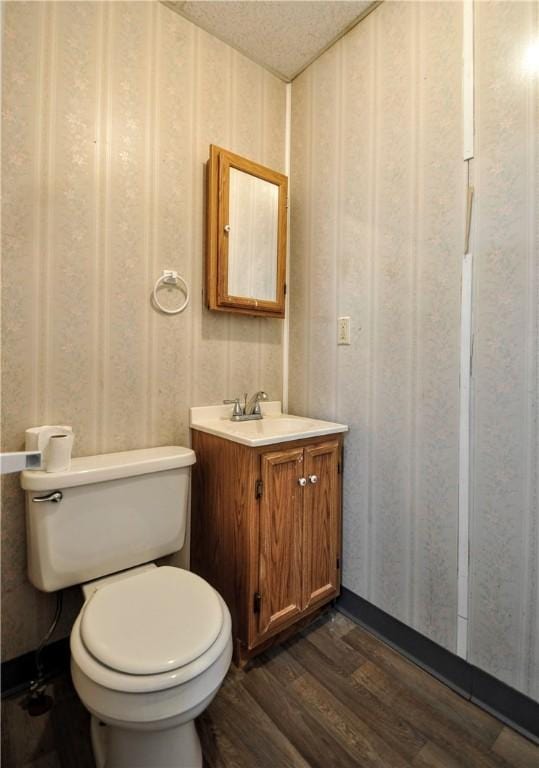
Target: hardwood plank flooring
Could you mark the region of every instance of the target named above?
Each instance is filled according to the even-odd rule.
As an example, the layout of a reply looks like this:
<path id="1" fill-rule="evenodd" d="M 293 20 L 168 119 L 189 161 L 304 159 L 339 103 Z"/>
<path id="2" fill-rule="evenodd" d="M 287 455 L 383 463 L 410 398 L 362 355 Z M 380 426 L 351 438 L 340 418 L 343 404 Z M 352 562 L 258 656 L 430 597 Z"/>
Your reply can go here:
<path id="1" fill-rule="evenodd" d="M 431 675 L 410 662 L 402 655 L 370 634 L 355 626 L 352 630 L 345 634 L 344 641 L 363 654 L 372 666 L 386 673 L 386 678 L 392 691 L 397 695 L 403 686 L 408 692 L 417 697 L 441 717 L 449 717 L 455 726 L 459 726 L 467 731 L 473 737 L 481 740 L 490 748 L 500 733 L 501 725 L 499 721 L 469 701 L 455 694 L 453 690 L 442 684 Z M 368 668 L 356 671 L 356 676 L 363 679 L 367 677 Z"/>
<path id="2" fill-rule="evenodd" d="M 261 655 L 247 670 L 231 669 L 215 700 L 197 722 L 207 768 L 539 768 L 539 747 L 460 696 L 367 632 L 337 612 L 331 612 L 293 638 Z M 54 681 L 50 687 L 56 703 L 50 713 L 31 719 L 15 698 L 2 702 L 2 768 L 94 768 L 89 737 L 89 714 L 82 708 L 67 676 Z"/>

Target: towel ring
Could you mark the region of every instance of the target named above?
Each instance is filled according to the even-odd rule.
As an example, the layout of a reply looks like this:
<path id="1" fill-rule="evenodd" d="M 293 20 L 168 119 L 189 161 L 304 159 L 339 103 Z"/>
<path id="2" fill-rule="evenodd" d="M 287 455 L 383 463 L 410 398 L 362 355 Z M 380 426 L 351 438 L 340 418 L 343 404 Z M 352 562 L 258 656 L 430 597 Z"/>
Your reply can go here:
<path id="1" fill-rule="evenodd" d="M 186 308 L 190 300 L 189 291 L 186 281 L 175 271 L 171 270 L 164 270 L 162 274 L 155 283 L 152 296 L 155 306 L 162 312 L 166 314 L 172 315 L 180 313 Z M 185 295 L 185 299 L 181 306 L 175 309 L 167 309 L 160 303 L 157 297 L 157 291 L 161 284 L 174 285 L 179 286 Z"/>

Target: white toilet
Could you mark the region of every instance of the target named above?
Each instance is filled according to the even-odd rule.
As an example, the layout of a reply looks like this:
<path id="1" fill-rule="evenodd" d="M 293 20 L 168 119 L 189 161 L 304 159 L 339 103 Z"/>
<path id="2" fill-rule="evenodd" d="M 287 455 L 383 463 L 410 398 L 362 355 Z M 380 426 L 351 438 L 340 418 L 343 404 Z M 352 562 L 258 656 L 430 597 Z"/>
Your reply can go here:
<path id="1" fill-rule="evenodd" d="M 52 591 L 82 583 L 85 601 L 71 632 L 71 668 L 74 685 L 84 705 L 92 715 L 92 741 L 97 768 L 200 768 L 203 756 L 193 721 L 213 699 L 228 670 L 232 654 L 231 619 L 224 601 L 207 582 L 186 570 L 167 566 L 157 567 L 151 560 L 179 551 L 184 546 L 189 492 L 190 468 L 195 461 L 194 451 L 179 447 L 165 447 L 74 459 L 69 472 L 22 472 L 21 483 L 26 492 L 29 579 L 39 590 Z"/>

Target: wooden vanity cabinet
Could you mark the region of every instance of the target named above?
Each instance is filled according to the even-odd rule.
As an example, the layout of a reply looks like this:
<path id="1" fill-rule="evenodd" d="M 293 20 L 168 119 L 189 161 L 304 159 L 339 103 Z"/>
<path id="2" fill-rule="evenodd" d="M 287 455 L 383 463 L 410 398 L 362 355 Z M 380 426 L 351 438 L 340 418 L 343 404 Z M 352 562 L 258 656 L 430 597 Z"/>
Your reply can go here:
<path id="1" fill-rule="evenodd" d="M 226 601 L 232 615 L 235 663 L 241 664 L 315 613 L 339 594 L 340 584 L 342 435 L 338 434 L 253 448 L 199 431 L 192 430 L 192 445 L 197 457 L 193 472 L 191 530 L 191 568 L 216 588 Z"/>

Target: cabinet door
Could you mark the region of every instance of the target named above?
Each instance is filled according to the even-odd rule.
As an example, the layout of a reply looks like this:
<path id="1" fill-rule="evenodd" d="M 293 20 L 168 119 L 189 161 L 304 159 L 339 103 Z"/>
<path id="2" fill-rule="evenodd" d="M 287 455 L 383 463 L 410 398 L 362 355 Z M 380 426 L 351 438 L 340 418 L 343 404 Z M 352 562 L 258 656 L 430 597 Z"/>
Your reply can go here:
<path id="1" fill-rule="evenodd" d="M 338 470 L 340 450 L 337 440 L 305 448 L 305 475 L 307 482 L 305 489 L 303 544 L 303 609 L 337 595 L 339 587 L 339 570 L 337 559 L 340 555 L 340 486 Z"/>
<path id="2" fill-rule="evenodd" d="M 257 640 L 280 629 L 301 611 L 302 589 L 301 545 L 303 508 L 303 490 L 298 481 L 303 475 L 303 449 L 290 449 L 261 455 L 261 476 L 263 488 L 259 514 L 259 578 L 260 608 Z"/>

